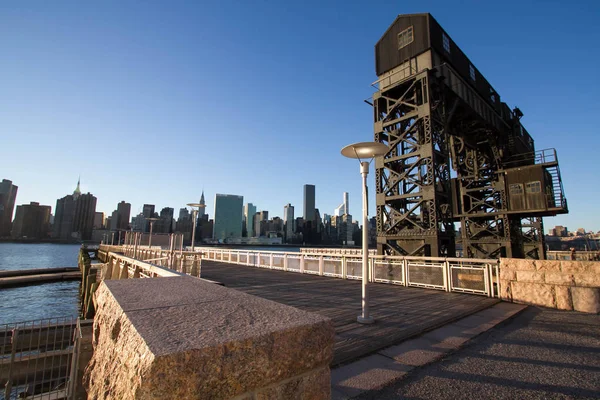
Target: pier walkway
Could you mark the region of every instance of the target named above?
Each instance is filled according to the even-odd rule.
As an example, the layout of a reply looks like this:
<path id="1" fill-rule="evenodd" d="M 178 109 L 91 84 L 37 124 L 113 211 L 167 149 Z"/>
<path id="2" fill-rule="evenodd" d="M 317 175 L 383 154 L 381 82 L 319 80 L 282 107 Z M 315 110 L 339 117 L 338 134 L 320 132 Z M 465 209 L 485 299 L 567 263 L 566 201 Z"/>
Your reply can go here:
<path id="1" fill-rule="evenodd" d="M 362 325 L 356 322 L 356 317 L 361 313 L 361 283 L 357 280 L 344 280 L 330 277 L 243 266 L 219 262 L 202 260 L 202 277 L 223 283 L 227 287 L 328 317 L 332 319 L 336 330 L 333 366 L 351 361 L 489 307 L 500 301 L 495 298 L 384 284 L 370 284 L 371 315 L 376 319 L 375 325 Z"/>

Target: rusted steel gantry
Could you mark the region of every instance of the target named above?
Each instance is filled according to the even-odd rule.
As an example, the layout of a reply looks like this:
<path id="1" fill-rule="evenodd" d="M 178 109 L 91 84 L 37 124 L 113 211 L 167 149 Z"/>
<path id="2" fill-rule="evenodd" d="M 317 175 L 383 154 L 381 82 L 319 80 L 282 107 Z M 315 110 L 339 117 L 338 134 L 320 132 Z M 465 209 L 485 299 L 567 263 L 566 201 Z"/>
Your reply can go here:
<path id="1" fill-rule="evenodd" d="M 375 140 L 389 145 L 389 152 L 376 160 L 377 217 L 378 253 L 400 255 L 455 256 L 456 242 L 462 243 L 463 256 L 479 258 L 513 257 L 544 259 L 544 252 L 542 217 L 568 212 L 555 149 L 536 151 L 533 140 L 521 123 L 522 112 L 517 108 L 511 110 L 496 91 L 430 14 L 399 15 L 375 46 L 376 71 L 378 79 L 374 84 L 377 91 L 373 96 Z M 455 223 L 460 223 L 460 236 L 455 234 Z"/>

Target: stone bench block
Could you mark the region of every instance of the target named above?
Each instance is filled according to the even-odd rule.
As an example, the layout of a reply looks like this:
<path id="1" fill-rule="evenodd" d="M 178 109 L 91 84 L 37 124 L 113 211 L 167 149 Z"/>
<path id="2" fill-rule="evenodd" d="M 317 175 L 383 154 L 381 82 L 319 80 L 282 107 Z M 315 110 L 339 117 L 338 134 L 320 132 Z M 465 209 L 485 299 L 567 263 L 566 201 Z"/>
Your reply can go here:
<path id="1" fill-rule="evenodd" d="M 555 308 L 556 306 L 555 298 L 553 289 L 553 285 L 521 282 L 511 282 L 512 301 L 543 306 L 551 308 Z"/>
<path id="2" fill-rule="evenodd" d="M 596 287 L 572 287 L 571 292 L 573 305 L 573 309 L 577 311 L 589 313 L 600 313 L 600 288 Z"/>
<path id="3" fill-rule="evenodd" d="M 330 364 L 333 354 L 334 330 L 331 321 L 327 318 L 190 277 L 105 281 L 96 292 L 97 313 L 94 323 L 94 356 L 87 368 L 85 380 L 90 399 L 226 399 L 236 397 L 252 399 L 267 399 L 294 394 L 293 398 L 300 398 L 305 394 L 312 399 L 328 399 L 330 395 Z"/>

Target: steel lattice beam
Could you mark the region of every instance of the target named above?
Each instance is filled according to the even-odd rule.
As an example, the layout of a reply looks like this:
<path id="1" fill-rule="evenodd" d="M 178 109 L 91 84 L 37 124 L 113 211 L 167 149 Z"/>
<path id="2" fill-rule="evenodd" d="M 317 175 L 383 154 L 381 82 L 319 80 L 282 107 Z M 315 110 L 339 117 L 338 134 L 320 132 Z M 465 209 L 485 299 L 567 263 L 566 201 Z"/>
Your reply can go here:
<path id="1" fill-rule="evenodd" d="M 450 172 L 447 145 L 446 118 L 443 86 L 436 83 L 437 78 L 427 70 L 385 91 L 380 91 L 374 96 L 375 128 L 375 140 L 386 144 L 390 149 L 387 155 L 376 162 L 378 247 L 381 254 L 393 254 L 432 256 L 455 255 L 454 230 L 450 210 Z"/>

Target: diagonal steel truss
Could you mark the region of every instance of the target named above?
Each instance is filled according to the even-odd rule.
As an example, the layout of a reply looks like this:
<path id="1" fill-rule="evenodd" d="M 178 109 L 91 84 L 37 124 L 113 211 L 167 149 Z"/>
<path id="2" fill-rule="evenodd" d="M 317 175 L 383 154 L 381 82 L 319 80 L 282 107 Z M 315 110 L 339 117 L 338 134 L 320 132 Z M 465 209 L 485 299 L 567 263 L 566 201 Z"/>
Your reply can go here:
<path id="1" fill-rule="evenodd" d="M 446 121 L 447 117 L 444 86 L 440 85 L 431 71 L 424 71 L 386 90 L 377 92 L 374 96 L 375 140 L 388 145 L 389 151 L 385 156 L 377 159 L 376 168 L 378 252 L 382 254 L 393 254 L 431 256 L 443 255 L 454 256 L 455 250 L 450 194 L 450 171 Z"/>

